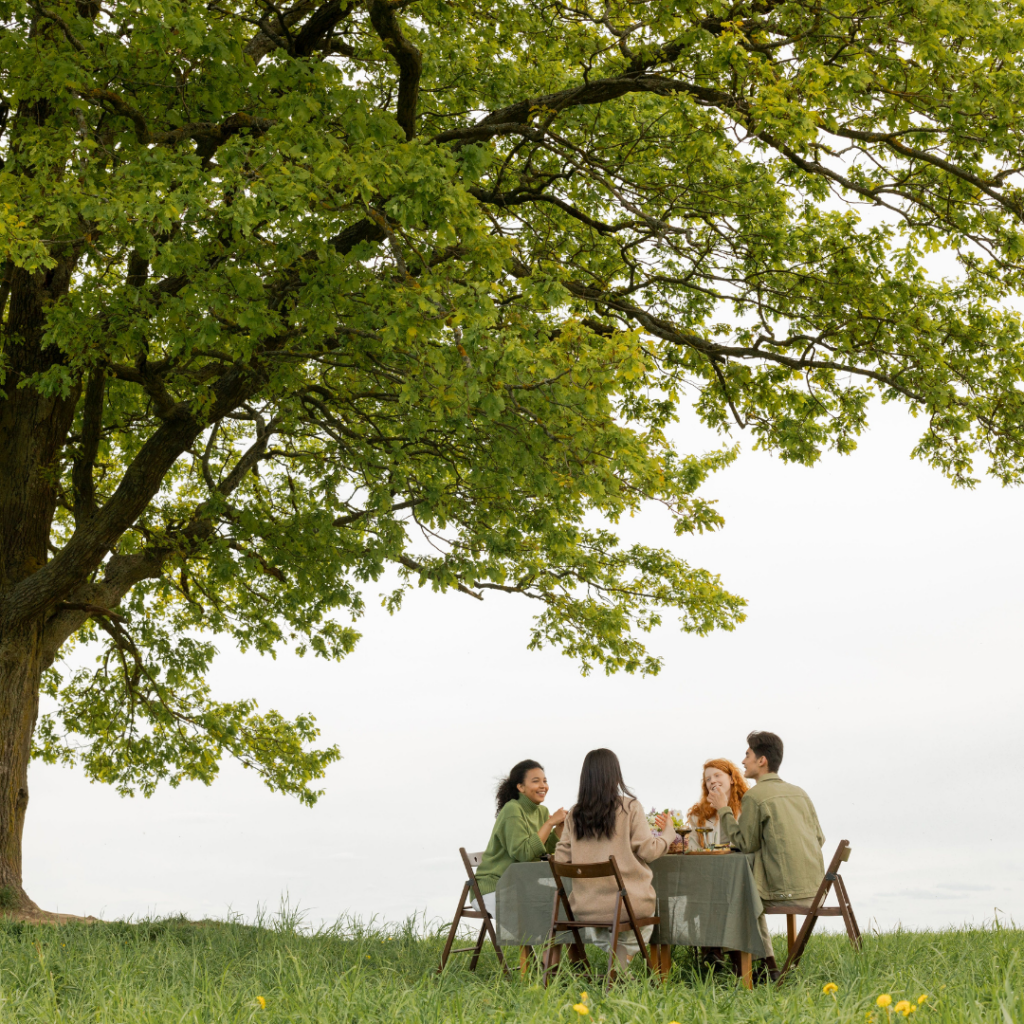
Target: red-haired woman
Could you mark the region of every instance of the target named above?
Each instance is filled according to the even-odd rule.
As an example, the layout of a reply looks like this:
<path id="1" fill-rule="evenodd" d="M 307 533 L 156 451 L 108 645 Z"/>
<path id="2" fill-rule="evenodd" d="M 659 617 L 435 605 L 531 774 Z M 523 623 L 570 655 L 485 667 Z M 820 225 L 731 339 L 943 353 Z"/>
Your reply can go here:
<path id="1" fill-rule="evenodd" d="M 716 786 L 723 788 L 728 795 L 728 804 L 737 820 L 740 815 L 742 797 L 747 791 L 748 787 L 739 768 L 728 759 L 711 759 L 704 763 L 701 784 L 701 798 L 688 811 L 688 822 L 691 828 L 712 828 L 710 833 L 690 832 L 688 839 L 688 849 L 695 851 L 720 842 L 720 824 L 717 810 L 709 803 L 709 787 Z"/>

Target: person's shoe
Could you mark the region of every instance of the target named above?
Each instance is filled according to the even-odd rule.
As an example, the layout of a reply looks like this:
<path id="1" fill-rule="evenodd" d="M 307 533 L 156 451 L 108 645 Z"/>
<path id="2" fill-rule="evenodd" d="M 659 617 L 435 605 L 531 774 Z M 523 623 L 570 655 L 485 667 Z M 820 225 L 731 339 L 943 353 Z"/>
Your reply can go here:
<path id="1" fill-rule="evenodd" d="M 782 973 L 778 970 L 773 957 L 772 959 L 763 958 L 754 961 L 752 968 L 752 980 L 754 985 L 773 984 L 779 981 Z"/>

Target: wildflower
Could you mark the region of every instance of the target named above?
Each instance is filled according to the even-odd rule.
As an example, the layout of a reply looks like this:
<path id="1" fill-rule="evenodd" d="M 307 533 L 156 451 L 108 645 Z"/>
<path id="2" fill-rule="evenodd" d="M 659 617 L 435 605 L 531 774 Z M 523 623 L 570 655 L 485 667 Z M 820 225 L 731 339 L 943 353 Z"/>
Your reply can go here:
<path id="1" fill-rule="evenodd" d="M 881 994 L 876 1000 L 876 1005 L 881 1008 L 885 1008 L 891 1005 L 892 1001 L 892 998 L 890 994 Z"/>
<path id="2" fill-rule="evenodd" d="M 928 999 L 928 994 L 923 994 L 918 998 L 917 1003 L 919 1005 L 923 1005 Z"/>
<path id="3" fill-rule="evenodd" d="M 580 1001 L 585 1004 L 588 1002 L 588 992 L 584 991 L 580 993 Z"/>
<path id="4" fill-rule="evenodd" d="M 829 982 L 824 985 L 822 990 L 823 994 L 829 995 L 833 994 L 838 991 L 838 987 L 835 983 Z"/>
<path id="5" fill-rule="evenodd" d="M 259 1004 L 261 1009 L 265 1009 L 266 1005 L 266 999 L 262 996 L 257 996 L 256 999 Z"/>
<path id="6" fill-rule="evenodd" d="M 590 1012 L 589 1008 L 583 1003 L 574 1004 L 572 1008 L 580 1015 L 583 1016 L 588 1015 Z"/>
<path id="7" fill-rule="evenodd" d="M 911 1011 L 911 1005 L 909 1001 L 904 999 L 897 1002 L 894 1008 L 897 1013 L 902 1013 L 906 1018 Z"/>

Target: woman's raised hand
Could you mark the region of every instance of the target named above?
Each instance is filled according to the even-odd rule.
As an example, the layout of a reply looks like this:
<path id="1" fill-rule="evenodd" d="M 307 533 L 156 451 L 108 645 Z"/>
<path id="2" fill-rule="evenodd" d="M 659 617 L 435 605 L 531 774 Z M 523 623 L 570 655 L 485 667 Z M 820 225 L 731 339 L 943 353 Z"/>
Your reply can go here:
<path id="1" fill-rule="evenodd" d="M 565 820 L 568 812 L 566 811 L 564 807 L 560 807 L 549 816 L 548 821 L 554 826 L 561 825 Z"/>
<path id="2" fill-rule="evenodd" d="M 672 827 L 671 816 L 668 814 L 660 814 L 655 817 L 656 826 L 662 833 Z"/>

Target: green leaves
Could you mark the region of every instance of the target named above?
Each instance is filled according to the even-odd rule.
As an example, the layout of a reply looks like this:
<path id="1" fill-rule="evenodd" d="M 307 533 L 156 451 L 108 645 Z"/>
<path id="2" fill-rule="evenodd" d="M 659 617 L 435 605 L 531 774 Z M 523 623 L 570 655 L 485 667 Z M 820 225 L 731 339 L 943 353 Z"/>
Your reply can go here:
<path id="1" fill-rule="evenodd" d="M 529 595 L 539 610 L 531 644 L 557 644 L 586 670 L 658 671 L 641 638 L 668 614 L 698 635 L 742 621 L 744 602 L 675 552 L 619 545 L 613 525 L 657 502 L 669 511 L 680 539 L 724 522 L 698 488 L 736 455 L 732 446 L 697 457 L 677 454 L 668 437 L 683 399 L 723 434 L 742 429 L 785 459 L 812 465 L 825 450 L 852 451 L 874 399 L 905 402 L 924 427 L 917 454 L 966 487 L 980 468 L 1014 484 L 1024 468 L 1024 374 L 1020 314 L 1024 146 L 1021 4 L 1004 0 L 842 0 L 837 4 L 579 3 L 570 8 L 530 2 L 300 5 L 277 22 L 259 5 L 232 0 L 202 9 L 167 2 L 115 4 L 90 20 L 75 5 L 9 6 L 0 51 L 7 122 L 0 179 L 4 395 L 31 393 L 69 403 L 51 422 L 56 454 L 25 477 L 53 482 L 49 516 L 48 620 L 53 648 L 89 621 L 107 622 L 109 643 L 96 672 L 51 683 L 62 710 L 39 734 L 43 757 L 71 757 L 60 730 L 89 737 L 86 770 L 127 789 L 191 776 L 209 781 L 223 753 L 251 761 L 274 787 L 306 797 L 334 749 L 309 753 L 314 727 L 213 700 L 205 634 L 271 654 L 282 642 L 333 659 L 352 649 L 366 589 L 396 566 L 409 587 Z M 0 612 L 35 584 L 0 579 Z"/>

